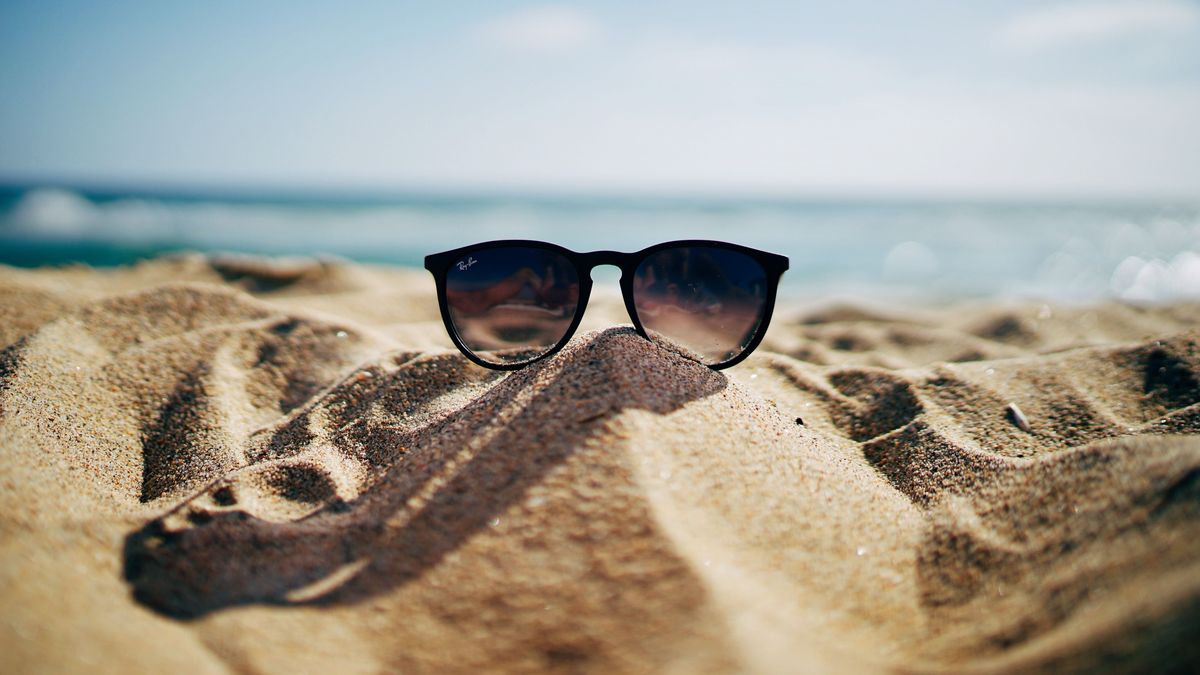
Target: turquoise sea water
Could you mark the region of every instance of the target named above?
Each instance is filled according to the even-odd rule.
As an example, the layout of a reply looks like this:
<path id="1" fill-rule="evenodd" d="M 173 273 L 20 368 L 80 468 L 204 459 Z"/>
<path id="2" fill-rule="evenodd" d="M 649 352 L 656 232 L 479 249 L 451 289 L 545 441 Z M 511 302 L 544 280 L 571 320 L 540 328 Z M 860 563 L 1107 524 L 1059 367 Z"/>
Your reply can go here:
<path id="1" fill-rule="evenodd" d="M 1151 301 L 1200 296 L 1200 203 L 1057 203 L 616 197 L 579 197 L 488 194 L 404 194 L 388 196 L 219 191 L 93 190 L 44 185 L 0 187 L 0 264 L 34 266 L 82 262 L 99 266 L 122 264 L 166 252 L 186 250 L 282 255 L 328 255 L 369 262 L 419 266 L 425 254 L 480 241 L 504 238 L 530 238 L 556 242 L 577 250 L 600 249 L 634 250 L 667 239 L 708 238 L 732 241 L 786 254 L 792 259 L 785 286 L 791 294 L 915 298 L 973 297 L 998 295 L 1086 301 L 1106 297 Z"/>

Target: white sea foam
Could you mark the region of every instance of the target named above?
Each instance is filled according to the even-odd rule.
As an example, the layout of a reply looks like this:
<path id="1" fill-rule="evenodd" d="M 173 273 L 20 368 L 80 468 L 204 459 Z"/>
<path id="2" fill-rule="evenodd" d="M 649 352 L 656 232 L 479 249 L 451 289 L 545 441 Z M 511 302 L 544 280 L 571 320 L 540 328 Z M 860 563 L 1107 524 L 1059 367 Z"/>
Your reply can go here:
<path id="1" fill-rule="evenodd" d="M 1200 253 L 1191 250 L 1181 252 L 1168 261 L 1159 258 L 1145 259 L 1135 256 L 1126 257 L 1114 271 L 1110 283 L 1112 291 L 1122 299 L 1144 302 L 1178 298 L 1200 298 Z"/>
<path id="2" fill-rule="evenodd" d="M 883 279 L 888 282 L 919 282 L 926 281 L 937 275 L 940 267 L 936 254 L 925 244 L 914 241 L 905 241 L 893 247 L 888 253 L 883 264 Z"/>
<path id="3" fill-rule="evenodd" d="M 10 227 L 29 230 L 42 234 L 67 236 L 80 234 L 86 231 L 97 218 L 97 209 L 88 200 L 73 192 L 61 189 L 40 189 L 29 192 L 22 196 L 6 218 Z"/>

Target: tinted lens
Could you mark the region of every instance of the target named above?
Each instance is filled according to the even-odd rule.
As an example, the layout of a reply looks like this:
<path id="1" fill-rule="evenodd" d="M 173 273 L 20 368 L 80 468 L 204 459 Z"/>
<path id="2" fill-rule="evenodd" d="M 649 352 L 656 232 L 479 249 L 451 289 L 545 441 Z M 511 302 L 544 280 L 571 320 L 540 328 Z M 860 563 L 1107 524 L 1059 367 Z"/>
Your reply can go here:
<path id="1" fill-rule="evenodd" d="M 736 251 L 712 247 L 671 248 L 652 254 L 638 266 L 633 282 L 635 307 L 640 321 L 653 340 L 672 343 L 691 353 L 708 365 L 716 365 L 732 359 L 741 353 L 753 339 L 761 322 L 769 291 L 766 271 L 752 257 Z"/>
<path id="2" fill-rule="evenodd" d="M 519 247 L 486 248 L 464 256 L 450 267 L 446 281 L 446 297 L 450 318 L 461 341 L 479 358 L 492 364 L 513 364 L 531 360 L 547 352 L 564 337 L 575 317 L 579 296 L 579 280 L 575 268 L 564 256 L 549 250 Z"/>

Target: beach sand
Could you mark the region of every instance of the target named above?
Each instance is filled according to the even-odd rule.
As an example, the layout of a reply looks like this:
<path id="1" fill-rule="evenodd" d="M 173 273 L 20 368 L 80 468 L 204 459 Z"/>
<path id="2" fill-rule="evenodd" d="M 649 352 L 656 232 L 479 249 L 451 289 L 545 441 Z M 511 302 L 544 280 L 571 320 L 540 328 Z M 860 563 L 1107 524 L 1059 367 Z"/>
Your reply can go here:
<path id="1" fill-rule="evenodd" d="M 741 366 L 714 373 L 634 335 L 615 293 L 594 297 L 582 332 L 556 357 L 510 374 L 479 369 L 450 347 L 426 273 L 329 262 L 210 259 L 193 254 L 117 269 L 0 270 L 0 672 L 658 672 L 662 673 L 1188 671 L 1200 661 L 1200 305 L 1063 307 L 998 301 L 913 310 L 849 305 L 785 305 L 761 348 Z"/>

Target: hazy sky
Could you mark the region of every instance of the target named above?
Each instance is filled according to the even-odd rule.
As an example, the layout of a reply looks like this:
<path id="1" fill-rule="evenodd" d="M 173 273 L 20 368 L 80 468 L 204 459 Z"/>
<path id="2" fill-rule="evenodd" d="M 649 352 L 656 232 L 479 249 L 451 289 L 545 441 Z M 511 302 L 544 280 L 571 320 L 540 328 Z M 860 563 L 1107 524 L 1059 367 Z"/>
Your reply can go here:
<path id="1" fill-rule="evenodd" d="M 690 192 L 995 196 L 1200 196 L 1200 2 L 1185 0 L 778 2 L 613 2 L 546 5 L 509 2 L 71 2 L 6 0 L 0 7 L 0 177 L 280 186 Z"/>

